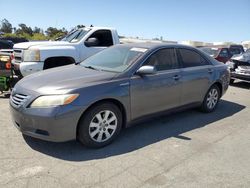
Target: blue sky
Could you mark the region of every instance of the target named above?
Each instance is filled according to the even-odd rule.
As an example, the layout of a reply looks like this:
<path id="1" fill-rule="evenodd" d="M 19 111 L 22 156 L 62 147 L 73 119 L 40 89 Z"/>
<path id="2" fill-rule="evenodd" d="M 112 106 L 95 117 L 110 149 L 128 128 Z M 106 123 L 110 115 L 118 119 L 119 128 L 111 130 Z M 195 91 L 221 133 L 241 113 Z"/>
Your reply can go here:
<path id="1" fill-rule="evenodd" d="M 148 38 L 162 37 L 167 40 L 193 40 L 209 42 L 220 41 L 225 41 L 240 42 L 246 40 L 250 40 L 250 0 L 182 0 L 142 0 L 138 1 L 134 0 L 126 0 L 122 1 L 114 0 L 49 0 L 12 0 L 8 1 L 0 1 L 1 12 L 0 10 L 0 21 L 4 18 L 8 19 L 15 27 L 20 23 L 24 23 L 32 27 L 37 26 L 45 29 L 50 26 L 69 29 L 79 24 L 101 26 L 108 26 L 116 28 L 120 35 Z"/>

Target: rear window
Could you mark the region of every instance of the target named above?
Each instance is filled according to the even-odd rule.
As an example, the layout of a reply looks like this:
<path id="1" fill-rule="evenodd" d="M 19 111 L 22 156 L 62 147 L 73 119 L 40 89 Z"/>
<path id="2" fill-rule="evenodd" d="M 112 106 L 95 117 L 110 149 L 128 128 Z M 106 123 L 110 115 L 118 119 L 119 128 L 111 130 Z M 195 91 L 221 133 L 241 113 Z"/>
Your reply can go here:
<path id="1" fill-rule="evenodd" d="M 180 54 L 182 59 L 183 66 L 186 67 L 193 67 L 207 65 L 209 64 L 200 54 L 192 50 L 186 49 L 179 49 Z"/>

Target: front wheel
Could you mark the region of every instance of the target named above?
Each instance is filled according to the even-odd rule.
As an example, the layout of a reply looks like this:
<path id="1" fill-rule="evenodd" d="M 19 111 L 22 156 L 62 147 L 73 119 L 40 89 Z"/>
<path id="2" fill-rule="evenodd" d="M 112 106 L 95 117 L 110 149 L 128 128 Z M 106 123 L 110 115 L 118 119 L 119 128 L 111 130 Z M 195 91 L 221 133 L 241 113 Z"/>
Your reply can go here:
<path id="1" fill-rule="evenodd" d="M 86 113 L 82 118 L 79 123 L 78 136 L 79 141 L 86 146 L 89 147 L 97 148 L 105 146 L 112 142 L 118 135 L 121 129 L 122 125 L 122 115 L 120 109 L 115 105 L 111 103 L 104 103 L 96 105 L 89 110 Z"/>
<path id="2" fill-rule="evenodd" d="M 220 97 L 220 89 L 217 87 L 219 86 L 213 85 L 208 91 L 204 99 L 202 104 L 201 109 L 204 112 L 211 112 L 215 110 L 218 104 Z"/>

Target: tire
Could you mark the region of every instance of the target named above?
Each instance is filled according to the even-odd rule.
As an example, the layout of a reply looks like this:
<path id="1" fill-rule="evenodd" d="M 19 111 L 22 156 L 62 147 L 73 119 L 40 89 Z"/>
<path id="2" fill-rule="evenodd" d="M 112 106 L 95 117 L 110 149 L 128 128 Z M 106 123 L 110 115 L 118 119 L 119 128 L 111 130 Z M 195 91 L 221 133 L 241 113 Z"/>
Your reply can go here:
<path id="1" fill-rule="evenodd" d="M 220 99 L 220 92 L 221 94 L 220 90 L 217 85 L 212 85 L 214 86 L 211 86 L 206 95 L 201 106 L 201 111 L 207 113 L 214 111 L 216 108 Z"/>
<path id="2" fill-rule="evenodd" d="M 119 134 L 121 130 L 122 126 L 122 114 L 120 110 L 117 106 L 112 103 L 102 103 L 97 105 L 96 105 L 86 112 L 86 113 L 81 119 L 79 123 L 78 134 L 78 140 L 84 145 L 88 147 L 94 148 L 98 148 L 103 147 L 111 143 Z"/>
<path id="3" fill-rule="evenodd" d="M 233 84 L 235 80 L 234 79 L 230 79 L 230 84 Z"/>

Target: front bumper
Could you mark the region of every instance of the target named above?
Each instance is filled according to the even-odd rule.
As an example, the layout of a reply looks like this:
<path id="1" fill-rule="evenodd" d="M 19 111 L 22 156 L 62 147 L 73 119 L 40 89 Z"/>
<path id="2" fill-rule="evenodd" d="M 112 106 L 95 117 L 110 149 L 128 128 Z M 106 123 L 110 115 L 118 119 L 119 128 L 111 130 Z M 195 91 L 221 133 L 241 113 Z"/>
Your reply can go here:
<path id="1" fill-rule="evenodd" d="M 247 81 L 250 82 L 250 74 L 240 74 L 235 72 L 231 72 L 231 78 L 234 79 L 238 79 L 243 81 Z"/>
<path id="2" fill-rule="evenodd" d="M 16 75 L 24 77 L 36 72 L 41 71 L 42 71 L 44 66 L 44 62 L 18 62 L 18 63 L 14 61 L 12 62 L 14 69 L 14 71 Z"/>
<path id="3" fill-rule="evenodd" d="M 18 108 L 13 107 L 10 102 L 10 109 L 12 117 L 13 122 L 16 127 L 20 131 L 24 134 L 33 137 L 44 140 L 56 142 L 62 142 L 71 140 L 76 139 L 77 125 L 80 118 L 84 110 L 82 107 L 77 107 L 69 105 L 65 107 L 45 108 Z"/>

